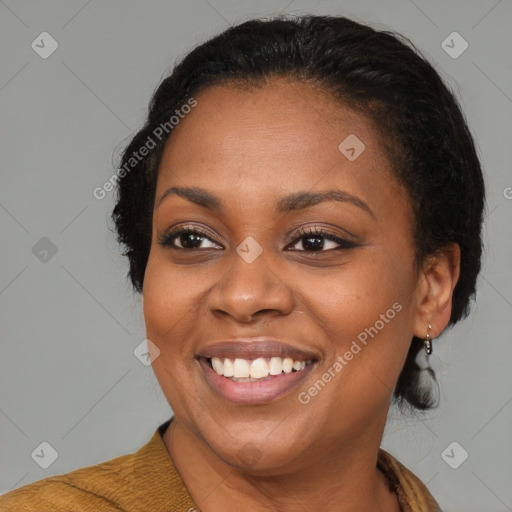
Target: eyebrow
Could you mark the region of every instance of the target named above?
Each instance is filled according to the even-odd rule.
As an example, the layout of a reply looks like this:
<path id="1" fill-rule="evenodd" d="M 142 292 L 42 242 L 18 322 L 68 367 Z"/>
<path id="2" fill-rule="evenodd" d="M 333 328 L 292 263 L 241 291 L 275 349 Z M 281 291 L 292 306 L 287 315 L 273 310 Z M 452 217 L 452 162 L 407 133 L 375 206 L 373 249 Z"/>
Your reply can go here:
<path id="1" fill-rule="evenodd" d="M 320 203 L 329 200 L 352 204 L 367 212 L 374 217 L 374 213 L 365 201 L 357 197 L 339 189 L 331 189 L 319 192 L 299 191 L 286 196 L 280 199 L 277 204 L 277 211 L 280 213 L 288 213 L 292 211 L 302 210 Z M 184 198 L 198 205 L 216 212 L 220 212 L 224 208 L 224 204 L 222 200 L 210 192 L 204 189 L 196 187 L 178 187 L 174 186 L 167 189 L 158 200 L 157 207 L 167 198 L 174 195 Z"/>

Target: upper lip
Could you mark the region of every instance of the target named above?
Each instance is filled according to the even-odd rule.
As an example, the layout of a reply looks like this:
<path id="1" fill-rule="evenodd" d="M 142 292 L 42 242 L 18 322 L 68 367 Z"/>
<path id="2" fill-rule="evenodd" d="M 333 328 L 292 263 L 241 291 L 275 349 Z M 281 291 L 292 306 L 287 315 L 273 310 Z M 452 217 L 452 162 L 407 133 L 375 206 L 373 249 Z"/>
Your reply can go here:
<path id="1" fill-rule="evenodd" d="M 238 338 L 228 339 L 202 347 L 197 354 L 198 357 L 212 358 L 213 357 L 236 359 L 236 358 L 247 359 L 267 358 L 274 357 L 289 358 L 299 361 L 307 361 L 318 358 L 316 353 L 306 349 L 299 349 L 299 348 L 275 339 L 260 337 L 256 338 Z"/>

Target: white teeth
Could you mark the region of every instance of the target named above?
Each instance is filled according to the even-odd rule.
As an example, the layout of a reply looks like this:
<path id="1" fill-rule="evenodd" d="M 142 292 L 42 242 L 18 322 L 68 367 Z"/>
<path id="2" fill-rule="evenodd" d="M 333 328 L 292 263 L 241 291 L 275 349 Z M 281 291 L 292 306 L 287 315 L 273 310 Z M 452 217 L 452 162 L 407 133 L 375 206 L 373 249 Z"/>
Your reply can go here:
<path id="1" fill-rule="evenodd" d="M 283 361 L 282 368 L 285 373 L 290 373 L 292 370 L 293 364 L 293 360 L 290 358 L 285 358 Z"/>
<path id="2" fill-rule="evenodd" d="M 293 369 L 295 369 L 297 371 L 302 370 L 305 366 L 305 361 L 294 361 L 293 364 Z"/>
<path id="3" fill-rule="evenodd" d="M 220 375 L 223 375 L 224 371 L 224 363 L 217 357 L 213 357 L 211 361 L 212 363 L 213 368 L 216 373 Z"/>
<path id="4" fill-rule="evenodd" d="M 233 363 L 230 358 L 225 358 L 224 361 L 224 368 L 223 375 L 226 377 L 233 377 L 234 375 L 234 368 Z"/>
<path id="5" fill-rule="evenodd" d="M 282 371 L 282 365 L 283 361 L 282 358 L 278 357 L 272 357 L 270 360 L 269 371 L 270 375 L 279 375 Z"/>
<path id="6" fill-rule="evenodd" d="M 295 361 L 290 358 L 271 357 L 270 359 L 264 358 L 258 358 L 254 360 L 249 360 L 238 358 L 233 360 L 228 358 L 211 357 L 211 364 L 214 371 L 219 375 L 226 377 L 232 378 L 232 380 L 244 380 L 261 379 L 270 375 L 274 376 L 283 373 L 291 373 L 292 369 L 296 371 L 302 370 L 312 361 Z"/>
<path id="7" fill-rule="evenodd" d="M 249 377 L 250 373 L 249 366 L 249 362 L 246 360 L 237 358 L 234 362 L 234 377 L 239 378 L 244 378 Z"/>
<path id="8" fill-rule="evenodd" d="M 269 366 L 266 360 L 262 358 L 257 359 L 252 361 L 250 365 L 250 378 L 260 378 L 267 377 L 269 372 Z"/>

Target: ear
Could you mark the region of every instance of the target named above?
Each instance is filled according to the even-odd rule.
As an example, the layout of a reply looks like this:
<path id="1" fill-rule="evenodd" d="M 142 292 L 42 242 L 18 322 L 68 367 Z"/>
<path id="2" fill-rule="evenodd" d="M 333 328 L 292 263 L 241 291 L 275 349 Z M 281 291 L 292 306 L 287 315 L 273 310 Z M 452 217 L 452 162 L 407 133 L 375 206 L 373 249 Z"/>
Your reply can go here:
<path id="1" fill-rule="evenodd" d="M 423 265 L 418 278 L 416 314 L 414 324 L 414 337 L 423 338 L 427 335 L 428 323 L 433 328 L 430 332 L 432 338 L 438 337 L 447 326 L 451 315 L 453 291 L 459 278 L 460 270 L 460 248 L 458 244 L 452 243 L 441 249 L 437 255 L 427 258 Z"/>

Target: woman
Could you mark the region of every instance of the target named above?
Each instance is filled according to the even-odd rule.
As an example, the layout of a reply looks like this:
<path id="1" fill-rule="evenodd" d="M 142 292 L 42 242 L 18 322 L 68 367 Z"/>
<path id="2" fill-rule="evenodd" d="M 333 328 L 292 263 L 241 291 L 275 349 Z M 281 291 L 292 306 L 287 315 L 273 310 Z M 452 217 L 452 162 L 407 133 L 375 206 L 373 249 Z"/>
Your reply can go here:
<path id="1" fill-rule="evenodd" d="M 0 499 L 0 510 L 204 511 L 439 511 L 439 505 L 419 479 L 380 446 L 390 403 L 425 411 L 435 405 L 435 395 L 426 383 L 417 358 L 432 353 L 433 340 L 467 314 L 480 266 L 484 183 L 473 141 L 458 105 L 431 65 L 399 38 L 340 17 L 305 16 L 243 22 L 193 50 L 160 85 L 151 101 L 147 122 L 126 148 L 117 174 L 118 196 L 113 214 L 119 241 L 125 245 L 134 289 L 142 294 L 149 353 L 155 373 L 174 414 L 138 452 L 21 487 Z"/>

